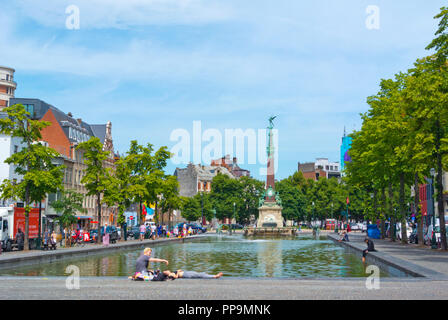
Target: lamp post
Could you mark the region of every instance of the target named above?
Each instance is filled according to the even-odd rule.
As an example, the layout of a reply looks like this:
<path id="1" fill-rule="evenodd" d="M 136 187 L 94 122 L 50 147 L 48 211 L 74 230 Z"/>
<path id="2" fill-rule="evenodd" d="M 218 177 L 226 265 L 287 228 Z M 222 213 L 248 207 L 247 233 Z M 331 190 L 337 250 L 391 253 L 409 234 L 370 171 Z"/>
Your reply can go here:
<path id="1" fill-rule="evenodd" d="M 332 218 L 333 219 L 333 217 L 334 205 L 332 201 L 331 204 L 331 220 Z M 330 231 L 331 229 L 331 223 L 330 225 Z M 332 223 L 335 221 L 332 220 L 332 222 Z"/>
<path id="2" fill-rule="evenodd" d="M 431 168 L 430 173 L 432 178 L 430 180 L 431 203 L 432 221 L 432 231 L 431 248 L 433 249 L 437 249 L 437 243 L 435 233 L 435 219 L 434 200 L 434 185 L 435 173 L 435 169 L 433 168 Z"/>
<path id="3" fill-rule="evenodd" d="M 314 225 L 313 225 L 315 218 L 315 203 L 313 200 L 312 204 L 313 208 L 312 221 L 312 226 L 314 229 Z"/>
<path id="4" fill-rule="evenodd" d="M 204 224 L 204 220 L 203 205 L 203 195 L 206 188 L 206 182 L 203 182 L 203 191 L 201 193 L 201 224 L 202 228 Z"/>
<path id="5" fill-rule="evenodd" d="M 233 217 L 235 221 L 235 225 L 236 223 L 236 219 L 235 210 L 236 206 L 235 208 L 236 204 L 234 201 L 233 206 Z"/>

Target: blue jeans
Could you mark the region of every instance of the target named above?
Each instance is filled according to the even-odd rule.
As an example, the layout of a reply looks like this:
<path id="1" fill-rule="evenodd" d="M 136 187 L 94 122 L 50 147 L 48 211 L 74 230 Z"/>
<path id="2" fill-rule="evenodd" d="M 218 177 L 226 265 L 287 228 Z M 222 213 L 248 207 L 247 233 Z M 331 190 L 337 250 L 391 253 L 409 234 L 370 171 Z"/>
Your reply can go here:
<path id="1" fill-rule="evenodd" d="M 198 273 L 200 272 L 188 271 L 184 271 L 183 276 L 183 278 L 198 279 L 211 279 L 215 277 L 212 275 L 207 274 L 204 272 Z"/>

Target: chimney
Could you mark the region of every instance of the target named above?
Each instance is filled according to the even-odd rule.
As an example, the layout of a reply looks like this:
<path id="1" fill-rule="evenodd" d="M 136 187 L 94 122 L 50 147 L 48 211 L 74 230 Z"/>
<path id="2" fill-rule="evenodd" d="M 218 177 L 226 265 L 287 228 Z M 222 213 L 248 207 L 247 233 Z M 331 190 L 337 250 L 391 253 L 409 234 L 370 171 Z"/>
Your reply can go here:
<path id="1" fill-rule="evenodd" d="M 78 118 L 77 121 L 80 126 L 82 122 L 82 119 L 80 118 Z"/>
<path id="2" fill-rule="evenodd" d="M 67 115 L 70 117 L 73 117 L 72 113 L 70 112 L 69 111 Z"/>

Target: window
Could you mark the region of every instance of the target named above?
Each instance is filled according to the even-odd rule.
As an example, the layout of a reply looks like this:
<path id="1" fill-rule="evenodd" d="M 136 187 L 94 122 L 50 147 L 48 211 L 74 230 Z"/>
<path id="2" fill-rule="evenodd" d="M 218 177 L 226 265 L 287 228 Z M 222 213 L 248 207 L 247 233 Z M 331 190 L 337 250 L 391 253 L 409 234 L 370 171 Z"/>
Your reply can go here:
<path id="1" fill-rule="evenodd" d="M 35 116 L 34 115 L 34 104 L 24 104 L 25 110 L 30 113 L 31 117 Z"/>
<path id="2" fill-rule="evenodd" d="M 14 154 L 17 153 L 18 153 L 18 146 L 16 145 L 14 145 Z"/>
<path id="3" fill-rule="evenodd" d="M 329 166 L 327 164 L 326 168 L 327 172 L 329 170 Z"/>

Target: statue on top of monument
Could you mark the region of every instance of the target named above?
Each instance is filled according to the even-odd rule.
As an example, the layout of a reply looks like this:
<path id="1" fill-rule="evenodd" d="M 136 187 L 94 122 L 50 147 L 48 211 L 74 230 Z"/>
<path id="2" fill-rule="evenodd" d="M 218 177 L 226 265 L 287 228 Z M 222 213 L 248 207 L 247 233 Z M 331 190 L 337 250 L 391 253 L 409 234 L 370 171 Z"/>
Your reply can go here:
<path id="1" fill-rule="evenodd" d="M 274 125 L 273 120 L 278 116 L 271 116 L 269 119 L 269 125 L 268 129 L 273 129 Z"/>

